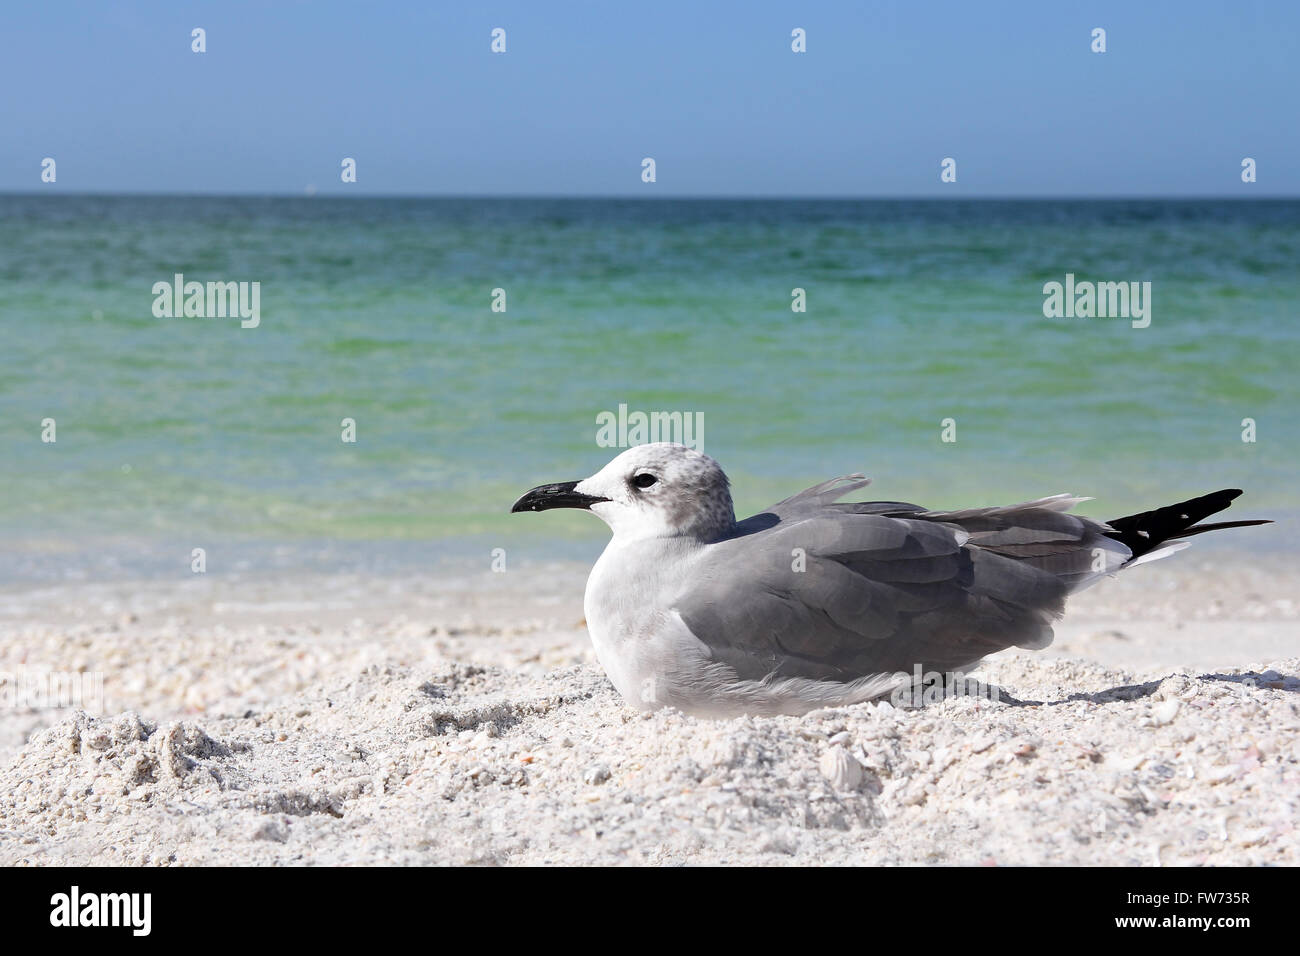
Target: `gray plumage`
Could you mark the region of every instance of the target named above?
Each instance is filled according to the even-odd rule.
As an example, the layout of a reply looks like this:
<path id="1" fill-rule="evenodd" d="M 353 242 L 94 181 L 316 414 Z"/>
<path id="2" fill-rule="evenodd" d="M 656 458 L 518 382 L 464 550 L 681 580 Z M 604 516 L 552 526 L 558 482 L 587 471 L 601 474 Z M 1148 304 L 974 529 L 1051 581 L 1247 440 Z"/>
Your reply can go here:
<path id="1" fill-rule="evenodd" d="M 1035 649 L 1047 646 L 1069 594 L 1132 562 L 1136 552 L 1107 524 L 1067 513 L 1082 499 L 1061 495 L 1010 506 L 941 512 L 902 502 L 844 503 L 840 498 L 869 484 L 860 474 L 830 481 L 801 492 L 744 521 L 735 522 L 727 478 L 713 459 L 679 445 L 660 443 L 629 449 L 588 480 L 534 489 L 516 503 L 515 511 L 562 506 L 589 508 L 609 523 L 615 535 L 589 578 L 585 603 L 588 624 L 599 659 L 624 697 L 637 707 L 672 706 L 696 714 L 795 713 L 882 696 L 916 672 L 962 673 L 990 653 L 1012 646 Z M 1187 544 L 1154 542 L 1142 561 L 1162 556 Z"/>

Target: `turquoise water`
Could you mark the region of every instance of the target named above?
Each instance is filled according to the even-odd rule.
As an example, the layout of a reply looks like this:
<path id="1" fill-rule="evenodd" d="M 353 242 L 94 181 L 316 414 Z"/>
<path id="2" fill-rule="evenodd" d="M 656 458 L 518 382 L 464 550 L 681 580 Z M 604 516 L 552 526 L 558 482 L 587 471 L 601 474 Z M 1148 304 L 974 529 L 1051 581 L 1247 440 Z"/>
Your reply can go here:
<path id="1" fill-rule="evenodd" d="M 875 477 L 874 495 L 940 506 L 977 505 L 1064 491 L 1098 496 L 1090 512 L 1109 517 L 1226 485 L 1246 487 L 1251 513 L 1277 516 L 1294 507 L 1300 313 L 1300 202 L 368 200 L 0 196 L 0 486 L 0 533 L 23 548 L 112 539 L 185 546 L 219 535 L 276 543 L 327 541 L 407 548 L 600 540 L 604 527 L 587 515 L 507 515 L 510 502 L 531 484 L 588 475 L 616 452 L 596 445 L 596 415 L 619 407 L 703 414 L 703 447 L 729 470 L 741 509 L 757 509 L 813 481 L 859 469 Z M 1152 325 L 1135 330 L 1126 319 L 1045 319 L 1042 286 L 1070 272 L 1080 280 L 1152 282 Z M 152 286 L 180 272 L 188 279 L 261 282 L 261 326 L 244 330 L 235 318 L 154 318 Z M 956 419 L 957 442 L 940 442 L 941 419 Z M 340 441 L 342 418 L 356 419 L 357 443 Z M 1257 421 L 1258 442 L 1241 442 L 1241 420 Z M 806 289 L 807 313 L 791 312 L 793 288 Z M 41 442 L 42 419 L 56 419 L 57 442 Z M 507 312 L 492 312 L 492 289 L 506 289 Z"/>

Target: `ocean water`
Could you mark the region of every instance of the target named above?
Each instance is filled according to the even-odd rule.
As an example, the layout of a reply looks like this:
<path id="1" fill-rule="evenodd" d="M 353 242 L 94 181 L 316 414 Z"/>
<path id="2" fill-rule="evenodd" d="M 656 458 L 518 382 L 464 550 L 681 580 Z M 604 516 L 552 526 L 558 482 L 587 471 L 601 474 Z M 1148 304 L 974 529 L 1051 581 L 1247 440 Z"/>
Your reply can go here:
<path id="1" fill-rule="evenodd" d="M 589 475 L 618 450 L 598 444 L 598 415 L 619 410 L 680 412 L 703 421 L 702 446 L 729 470 L 740 510 L 752 511 L 822 478 L 862 470 L 874 477 L 873 495 L 945 507 L 998 503 L 1063 491 L 1097 496 L 1088 512 L 1108 518 L 1228 485 L 1249 489 L 1240 510 L 1277 518 L 1294 514 L 1300 345 L 1300 201 L 710 201 L 110 197 L 0 196 L 0 531 L 13 553 L 52 554 L 129 545 L 188 566 L 189 550 L 213 539 L 289 550 L 324 543 L 332 561 L 363 551 L 422 556 L 499 545 L 530 555 L 570 545 L 589 554 L 605 531 L 589 514 L 508 515 L 513 498 L 534 484 Z M 188 280 L 260 282 L 260 326 L 244 329 L 237 318 L 155 318 L 153 286 L 179 272 Z M 1151 282 L 1150 326 L 1136 329 L 1127 318 L 1045 318 L 1043 284 L 1075 280 Z M 356 420 L 356 443 L 341 442 L 342 419 Z M 807 312 L 792 312 L 792 289 L 805 289 Z M 44 419 L 55 419 L 57 441 L 42 442 Z M 943 419 L 954 419 L 956 442 L 942 442 Z M 1241 441 L 1246 418 L 1255 420 L 1256 442 Z M 506 311 L 491 310 L 496 288 L 505 289 Z"/>

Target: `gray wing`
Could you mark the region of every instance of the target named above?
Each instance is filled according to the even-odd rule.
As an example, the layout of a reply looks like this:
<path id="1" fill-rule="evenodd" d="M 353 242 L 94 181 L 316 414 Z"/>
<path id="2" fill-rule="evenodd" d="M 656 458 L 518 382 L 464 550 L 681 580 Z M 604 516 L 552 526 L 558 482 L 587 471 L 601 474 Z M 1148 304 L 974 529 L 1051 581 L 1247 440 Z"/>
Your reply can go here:
<path id="1" fill-rule="evenodd" d="M 1063 495 L 1008 507 L 939 513 L 901 502 L 837 504 L 834 499 L 867 483 L 854 476 L 812 488 L 739 525 L 735 537 L 710 545 L 675 606 L 692 633 L 708 647 L 714 660 L 732 667 L 742 679 L 793 677 L 846 681 L 877 673 L 959 670 L 1006 646 L 1043 647 L 1052 640 L 1051 622 L 1061 615 L 1068 593 L 1117 568 L 1130 556 L 1128 549 L 1107 535 L 1103 524 L 1065 512 L 1080 500 Z"/>
<path id="2" fill-rule="evenodd" d="M 925 512 L 924 508 L 918 505 L 902 502 L 837 502 L 844 495 L 867 486 L 872 481 L 861 474 L 854 474 L 829 480 L 809 488 L 774 505 L 766 513 L 786 520 L 829 512 L 869 514 L 899 514 Z"/>

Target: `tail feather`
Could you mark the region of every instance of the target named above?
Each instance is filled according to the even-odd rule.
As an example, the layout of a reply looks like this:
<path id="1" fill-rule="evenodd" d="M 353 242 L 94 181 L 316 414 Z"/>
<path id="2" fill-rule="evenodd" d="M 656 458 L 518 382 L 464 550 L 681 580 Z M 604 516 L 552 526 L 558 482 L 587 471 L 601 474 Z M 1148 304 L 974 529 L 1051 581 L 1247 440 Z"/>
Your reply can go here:
<path id="1" fill-rule="evenodd" d="M 1241 489 L 1225 489 L 1216 492 L 1143 513 L 1115 519 L 1107 522 L 1111 530 L 1107 534 L 1129 548 L 1133 556 L 1129 563 L 1133 564 L 1168 541 L 1185 538 L 1210 531 L 1272 523 L 1267 520 L 1246 520 L 1205 524 L 1196 524 L 1205 518 L 1227 509 L 1233 500 L 1242 494 Z"/>

